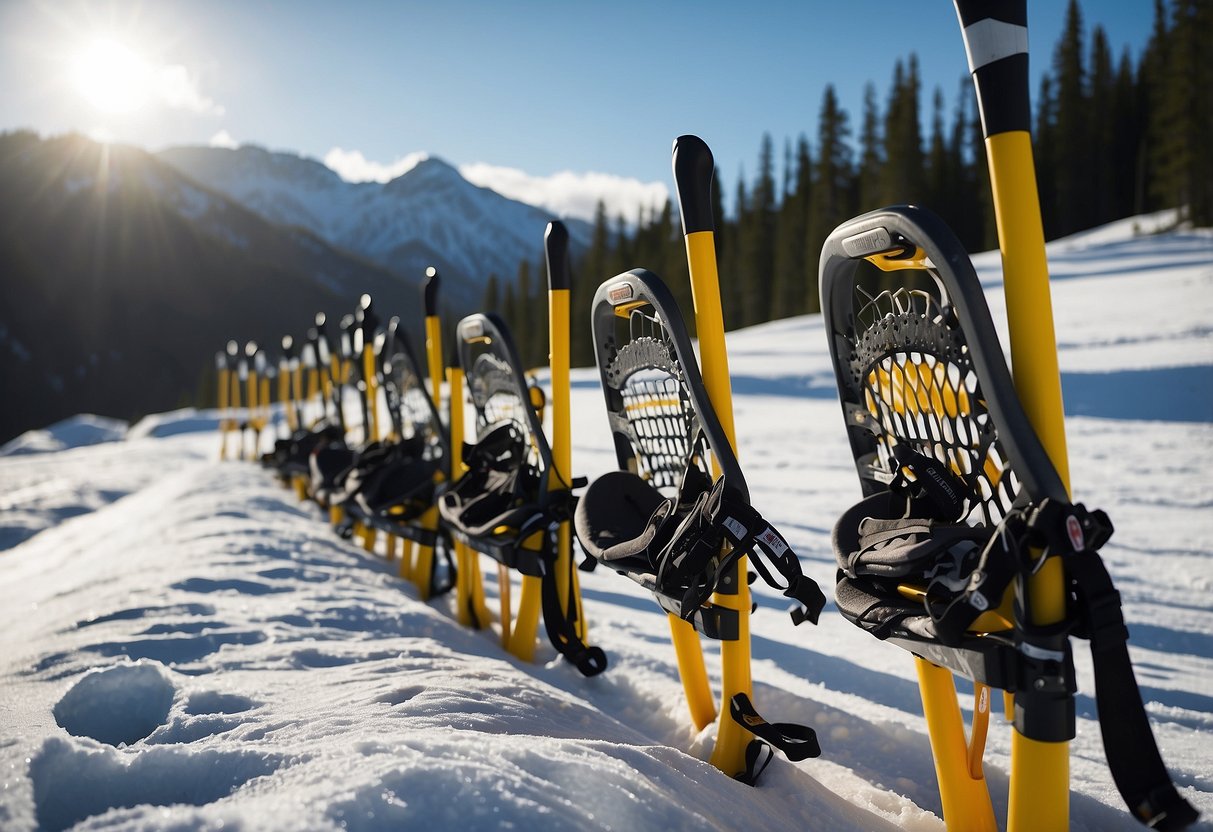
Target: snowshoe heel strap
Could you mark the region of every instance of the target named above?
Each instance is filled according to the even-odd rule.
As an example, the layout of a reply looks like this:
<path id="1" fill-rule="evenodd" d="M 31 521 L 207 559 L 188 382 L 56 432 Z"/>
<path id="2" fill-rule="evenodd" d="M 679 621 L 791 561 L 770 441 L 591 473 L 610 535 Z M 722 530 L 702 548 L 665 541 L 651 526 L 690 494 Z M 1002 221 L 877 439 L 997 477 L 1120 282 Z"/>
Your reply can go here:
<path id="1" fill-rule="evenodd" d="M 821 756 L 821 749 L 815 732 L 811 727 L 793 723 L 769 723 L 758 713 L 745 693 L 737 693 L 730 699 L 730 716 L 737 724 L 780 751 L 792 762 L 796 762 Z"/>

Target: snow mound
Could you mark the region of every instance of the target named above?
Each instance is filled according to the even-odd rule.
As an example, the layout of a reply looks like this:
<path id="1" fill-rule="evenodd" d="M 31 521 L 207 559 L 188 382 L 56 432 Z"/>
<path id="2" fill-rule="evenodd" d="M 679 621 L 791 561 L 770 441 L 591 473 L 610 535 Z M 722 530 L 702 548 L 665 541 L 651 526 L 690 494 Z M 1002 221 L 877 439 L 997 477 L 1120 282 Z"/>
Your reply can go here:
<path id="1" fill-rule="evenodd" d="M 164 814 L 145 807 L 202 806 L 222 799 L 247 782 L 270 773 L 282 765 L 278 755 L 252 752 L 212 750 L 195 751 L 179 748 L 152 748 L 132 755 L 112 748 L 90 748 L 77 746 L 62 738 L 49 738 L 29 764 L 38 824 L 41 829 L 57 832 L 94 816 L 106 815 L 111 824 L 120 825 L 122 815 L 144 816 L 142 824 L 130 823 L 145 829 L 164 826 Z M 115 811 L 143 807 L 135 812 Z"/>
<path id="2" fill-rule="evenodd" d="M 217 431 L 220 417 L 213 411 L 200 411 L 193 408 L 186 408 L 166 413 L 149 415 L 136 423 L 130 430 L 128 437 L 132 439 L 147 438 L 162 438 L 184 434 Z"/>
<path id="3" fill-rule="evenodd" d="M 175 686 L 160 666 L 152 663 L 137 663 L 126 665 L 119 665 L 84 675 L 54 707 L 53 713 L 57 723 L 72 735 L 88 737 L 109 745 L 129 745 L 147 737 L 166 721 L 175 696 Z"/>
<path id="4" fill-rule="evenodd" d="M 121 440 L 127 432 L 128 423 L 121 420 L 90 414 L 79 414 L 63 420 L 47 428 L 28 431 L 0 446 L 0 456 L 13 456 L 61 451 L 68 449 Z"/>

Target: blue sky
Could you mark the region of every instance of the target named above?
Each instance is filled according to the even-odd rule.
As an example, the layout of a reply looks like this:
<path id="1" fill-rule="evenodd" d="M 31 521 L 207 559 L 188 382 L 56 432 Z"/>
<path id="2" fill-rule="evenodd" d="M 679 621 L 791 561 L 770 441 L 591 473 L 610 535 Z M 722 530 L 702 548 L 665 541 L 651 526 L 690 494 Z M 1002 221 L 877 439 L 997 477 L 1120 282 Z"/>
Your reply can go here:
<path id="1" fill-rule="evenodd" d="M 740 171 L 753 174 L 762 133 L 770 132 L 778 149 L 804 131 L 812 139 L 824 86 L 833 83 L 854 124 L 859 116 L 865 82 L 873 82 L 883 107 L 896 60 L 917 53 L 924 85 L 924 119 L 933 87 L 941 86 L 951 110 L 967 67 L 955 14 L 948 0 L 871 0 L 725 3 L 647 2 L 266 2 L 227 0 L 108 2 L 0 0 L 0 129 L 28 127 L 50 135 L 73 130 L 154 149 L 181 144 L 247 142 L 327 160 L 348 177 L 390 176 L 424 151 L 459 165 L 473 179 L 583 213 L 598 190 L 622 206 L 663 194 L 670 185 L 669 147 L 675 135 L 694 132 L 709 141 L 730 191 Z M 1102 24 L 1117 57 L 1126 46 L 1137 59 L 1149 35 L 1153 13 L 1151 0 L 1086 0 L 1081 4 L 1087 29 Z M 131 105 L 103 111 L 107 74 L 82 60 L 100 37 L 122 45 L 153 81 Z M 1065 2 L 1029 0 L 1029 37 L 1034 77 L 1047 68 L 1063 22 Z"/>

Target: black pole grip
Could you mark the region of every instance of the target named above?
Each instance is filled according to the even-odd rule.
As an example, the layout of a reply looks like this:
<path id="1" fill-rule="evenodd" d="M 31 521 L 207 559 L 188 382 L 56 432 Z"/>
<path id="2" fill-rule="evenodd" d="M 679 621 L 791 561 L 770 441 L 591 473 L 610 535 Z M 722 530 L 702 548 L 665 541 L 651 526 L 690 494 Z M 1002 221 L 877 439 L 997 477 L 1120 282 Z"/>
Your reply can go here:
<path id="1" fill-rule="evenodd" d="M 714 174 L 714 160 L 708 145 L 697 136 L 686 135 L 676 138 L 673 147 L 673 170 L 684 235 L 704 231 L 714 231 L 711 195 L 711 187 Z"/>
<path id="2" fill-rule="evenodd" d="M 566 290 L 571 286 L 568 249 L 569 245 L 569 236 L 566 226 L 559 220 L 549 221 L 544 238 L 548 275 L 549 291 Z"/>
<path id="3" fill-rule="evenodd" d="M 1026 0 L 954 0 L 967 55 L 969 68 L 973 78 L 985 137 L 1013 131 L 1030 131 L 1031 121 L 1029 86 Z"/>
<path id="4" fill-rule="evenodd" d="M 430 317 L 438 315 L 438 293 L 440 282 L 440 277 L 436 268 L 432 266 L 426 268 L 426 281 L 424 287 L 424 300 L 425 316 Z"/>

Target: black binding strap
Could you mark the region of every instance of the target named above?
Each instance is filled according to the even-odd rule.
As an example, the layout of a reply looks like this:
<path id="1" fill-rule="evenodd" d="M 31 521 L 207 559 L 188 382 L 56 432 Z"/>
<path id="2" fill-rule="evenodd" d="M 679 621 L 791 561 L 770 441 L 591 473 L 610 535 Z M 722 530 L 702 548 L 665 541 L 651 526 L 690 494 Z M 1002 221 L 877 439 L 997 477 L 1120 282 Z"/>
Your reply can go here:
<path id="1" fill-rule="evenodd" d="M 782 591 L 783 595 L 797 602 L 790 614 L 796 625 L 806 620 L 816 623 L 827 599 L 815 582 L 802 573 L 798 557 L 780 533 L 769 523 L 734 489 L 729 488 L 723 475 L 708 491 L 700 495 L 658 557 L 658 585 L 678 584 L 687 587 L 681 600 L 685 618 L 706 602 L 720 580 L 741 556 L 753 555 L 751 562 L 767 584 Z M 727 540 L 732 549 L 724 558 L 720 557 L 721 543 Z M 773 571 L 780 575 L 782 582 L 774 576 Z"/>
<path id="2" fill-rule="evenodd" d="M 1028 627 L 1026 609 L 1017 616 L 1018 684 L 1017 697 L 1049 694 L 1048 685 L 1055 685 L 1057 695 L 1073 693 L 1073 673 L 1068 646 L 1061 657 L 1045 658 L 1040 648 L 1055 643 L 1056 632 L 1067 632 L 1090 641 L 1095 681 L 1095 696 L 1107 762 L 1113 779 L 1132 814 L 1151 829 L 1180 830 L 1197 820 L 1197 811 L 1175 790 L 1156 745 L 1130 659 L 1120 597 L 1097 550 L 1113 533 L 1106 513 L 1048 498 L 1011 512 L 993 529 L 918 519 L 939 505 L 939 495 L 926 489 L 915 496 L 877 501 L 870 497 L 864 504 L 902 516 L 865 517 L 858 523 L 858 550 L 838 553 L 844 575 L 897 599 L 896 584 L 904 580 L 928 581 L 925 606 L 937 641 L 946 646 L 958 646 L 978 614 L 994 606 L 1013 580 L 1028 575 L 1047 557 L 1061 557 L 1070 585 L 1071 615 L 1055 628 Z M 1073 737 L 1072 713 L 1061 736 Z M 1022 733 L 1034 737 L 1037 729 L 1016 723 Z M 1043 550 L 1039 560 L 1030 560 L 1032 548 Z M 983 545 L 975 565 L 972 547 Z M 959 557 L 960 547 L 971 547 Z M 887 602 L 873 598 L 878 606 Z"/>
<path id="3" fill-rule="evenodd" d="M 773 755 L 769 748 L 780 750 L 792 763 L 820 756 L 821 750 L 814 730 L 807 726 L 791 723 L 769 723 L 758 713 L 745 693 L 737 693 L 730 700 L 730 717 L 738 724 L 758 738 L 746 747 L 746 770 L 735 777 L 748 785 L 755 785 L 759 776 L 769 763 Z"/>
<path id="4" fill-rule="evenodd" d="M 576 633 L 576 609 L 571 589 L 572 581 L 571 568 L 569 573 L 570 589 L 567 607 L 561 607 L 555 569 L 549 569 L 541 579 L 541 592 L 542 612 L 548 637 L 553 646 L 586 677 L 594 676 L 605 670 L 608 664 L 606 655 L 600 647 L 585 645 Z"/>
<path id="5" fill-rule="evenodd" d="M 1129 634 L 1123 619 L 1120 597 L 1104 564 L 1096 550 L 1112 533 L 1112 527 L 1103 511 L 1087 512 L 1082 505 L 1069 505 L 1046 499 L 1033 511 L 1028 526 L 1042 538 L 1051 554 L 1062 554 L 1070 581 L 1078 620 L 1074 634 L 1090 640 L 1095 682 L 1095 694 L 1106 758 L 1115 784 L 1132 814 L 1145 825 L 1156 830 L 1180 830 L 1195 822 L 1200 815 L 1175 789 L 1157 747 L 1132 666 L 1127 644 Z"/>

